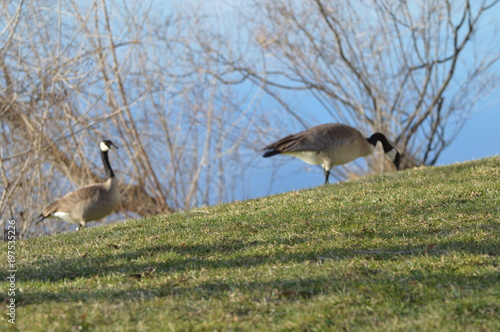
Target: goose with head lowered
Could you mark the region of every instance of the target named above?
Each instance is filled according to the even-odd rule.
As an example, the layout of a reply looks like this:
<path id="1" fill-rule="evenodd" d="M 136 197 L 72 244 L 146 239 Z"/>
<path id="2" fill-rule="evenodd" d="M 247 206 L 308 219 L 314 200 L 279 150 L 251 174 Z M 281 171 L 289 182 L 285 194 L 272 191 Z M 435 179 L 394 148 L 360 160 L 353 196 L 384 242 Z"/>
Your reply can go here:
<path id="1" fill-rule="evenodd" d="M 325 177 L 325 184 L 328 183 L 331 167 L 338 165 L 342 165 L 360 157 L 366 156 L 372 153 L 376 146 L 377 142 L 381 142 L 386 156 L 393 162 L 398 170 L 401 157 L 397 149 L 392 146 L 384 135 L 380 133 L 375 133 L 367 139 L 355 128 L 342 124 L 332 123 L 316 126 L 304 131 L 284 137 L 278 141 L 267 146 L 262 150 L 267 150 L 262 157 L 269 157 L 279 154 L 289 155 L 300 159 L 309 164 L 316 165 L 322 165 Z"/>
<path id="2" fill-rule="evenodd" d="M 100 219 L 110 214 L 117 208 L 120 203 L 120 196 L 118 183 L 109 161 L 108 154 L 109 149 L 118 148 L 111 140 L 104 140 L 100 143 L 101 157 L 106 173 L 106 181 L 102 183 L 88 185 L 69 193 L 51 204 L 44 209 L 37 224 L 47 218 L 58 218 L 70 223 L 78 224 L 79 229 L 85 227 L 87 222 Z"/>

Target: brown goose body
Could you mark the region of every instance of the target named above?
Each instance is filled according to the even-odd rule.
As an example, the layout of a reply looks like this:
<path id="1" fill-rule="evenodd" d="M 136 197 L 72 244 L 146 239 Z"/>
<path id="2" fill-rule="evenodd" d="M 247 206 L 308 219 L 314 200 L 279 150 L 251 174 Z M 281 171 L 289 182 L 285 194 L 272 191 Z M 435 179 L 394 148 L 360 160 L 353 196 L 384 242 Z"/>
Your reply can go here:
<path id="1" fill-rule="evenodd" d="M 365 138 L 357 129 L 343 124 L 332 123 L 320 125 L 298 133 L 287 136 L 265 147 L 266 152 L 262 157 L 270 157 L 277 154 L 291 155 L 313 165 L 322 165 L 325 173 L 325 183 L 328 182 L 329 171 L 335 166 L 347 163 L 355 159 L 369 155 L 374 151 L 377 142 L 380 141 L 383 145 L 386 154 L 399 168 L 399 162 L 400 156 L 396 149 L 391 145 L 383 134 L 377 133 L 373 134 L 370 138 Z"/>
<path id="2" fill-rule="evenodd" d="M 62 219 L 67 222 L 74 223 L 84 227 L 87 222 L 100 219 L 112 213 L 118 206 L 120 202 L 120 196 L 118 188 L 118 184 L 116 178 L 111 178 L 100 184 L 92 184 L 79 189 L 68 194 L 50 205 L 43 210 L 42 215 L 45 218 L 52 216 Z"/>
<path id="3" fill-rule="evenodd" d="M 39 222 L 46 218 L 58 218 L 70 223 L 75 223 L 81 227 L 85 227 L 87 222 L 100 219 L 112 213 L 120 205 L 120 195 L 118 182 L 110 166 L 107 154 L 110 147 L 117 147 L 110 141 L 103 141 L 101 144 L 101 155 L 108 179 L 102 183 L 88 185 L 75 191 L 71 192 L 45 208 L 40 216 Z"/>

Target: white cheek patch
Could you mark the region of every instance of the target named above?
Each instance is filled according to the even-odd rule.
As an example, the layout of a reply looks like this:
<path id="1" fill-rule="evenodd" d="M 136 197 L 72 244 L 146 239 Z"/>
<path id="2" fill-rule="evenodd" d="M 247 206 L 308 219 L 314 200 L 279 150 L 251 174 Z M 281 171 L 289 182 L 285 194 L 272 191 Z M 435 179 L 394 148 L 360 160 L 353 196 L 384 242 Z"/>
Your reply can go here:
<path id="1" fill-rule="evenodd" d="M 101 151 L 105 152 L 109 150 L 109 148 L 103 141 L 102 143 L 101 141 L 100 146 Z"/>
<path id="2" fill-rule="evenodd" d="M 386 153 L 386 155 L 390 160 L 394 162 L 395 159 L 398 152 L 397 151 L 394 147 L 393 149 Z"/>

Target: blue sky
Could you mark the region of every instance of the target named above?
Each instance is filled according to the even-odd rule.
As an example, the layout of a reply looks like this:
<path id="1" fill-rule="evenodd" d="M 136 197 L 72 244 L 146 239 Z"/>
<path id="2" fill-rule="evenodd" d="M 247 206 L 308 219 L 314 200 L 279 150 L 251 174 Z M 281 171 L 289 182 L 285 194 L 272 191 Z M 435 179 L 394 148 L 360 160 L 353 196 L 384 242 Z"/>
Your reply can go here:
<path id="1" fill-rule="evenodd" d="M 496 89 L 490 96 L 491 97 L 478 103 L 477 111 L 472 114 L 457 137 L 447 149 L 443 151 L 438 161 L 437 165 L 442 165 L 469 160 L 487 157 L 489 156 L 500 155 L 500 89 Z"/>

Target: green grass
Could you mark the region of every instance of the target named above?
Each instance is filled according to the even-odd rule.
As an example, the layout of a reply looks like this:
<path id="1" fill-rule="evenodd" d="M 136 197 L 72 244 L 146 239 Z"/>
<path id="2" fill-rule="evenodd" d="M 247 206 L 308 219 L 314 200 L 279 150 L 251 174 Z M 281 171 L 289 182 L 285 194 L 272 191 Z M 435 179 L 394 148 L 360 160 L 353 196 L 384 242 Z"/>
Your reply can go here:
<path id="1" fill-rule="evenodd" d="M 389 331 L 500 331 L 500 301 L 500 156 L 487 159 L 441 167 L 416 169 L 256 199 L 87 229 L 82 231 L 21 241 L 17 242 L 18 268 L 16 328 L 21 331 L 222 331 L 226 330 Z M 7 326 L 7 315 L 2 313 L 2 325 Z M 1 294 L 7 299 L 4 282 Z M 7 250 L 4 242 L 1 253 Z"/>

